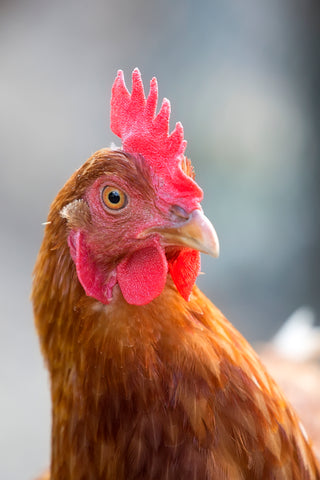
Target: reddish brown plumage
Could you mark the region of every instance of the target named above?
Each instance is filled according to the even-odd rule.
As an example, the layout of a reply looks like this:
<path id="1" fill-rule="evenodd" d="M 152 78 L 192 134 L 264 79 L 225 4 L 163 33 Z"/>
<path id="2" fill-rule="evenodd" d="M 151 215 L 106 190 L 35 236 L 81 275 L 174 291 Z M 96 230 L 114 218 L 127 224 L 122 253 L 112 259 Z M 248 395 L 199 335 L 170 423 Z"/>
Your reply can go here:
<path id="1" fill-rule="evenodd" d="M 165 287 L 159 296 L 146 305 L 130 305 L 125 301 L 119 288 L 115 286 L 113 301 L 108 306 L 86 295 L 77 277 L 76 269 L 67 244 L 67 238 L 71 228 L 90 228 L 91 217 L 86 203 L 82 200 L 87 190 L 97 178 L 111 171 L 135 181 L 135 187 L 151 201 L 154 194 L 143 161 L 127 157 L 123 154 L 105 149 L 98 152 L 75 173 L 62 189 L 51 206 L 43 242 L 35 268 L 32 294 L 36 323 L 42 350 L 50 373 L 52 402 L 52 441 L 51 480 L 208 479 L 296 479 L 320 479 L 316 461 L 295 414 L 248 344 L 196 286 L 188 303 L 178 292 L 169 275 Z M 75 200 L 81 200 L 61 215 L 62 209 Z M 119 240 L 110 237 L 110 244 Z M 124 160 L 129 162 L 126 170 Z M 186 168 L 191 173 L 189 162 Z"/>

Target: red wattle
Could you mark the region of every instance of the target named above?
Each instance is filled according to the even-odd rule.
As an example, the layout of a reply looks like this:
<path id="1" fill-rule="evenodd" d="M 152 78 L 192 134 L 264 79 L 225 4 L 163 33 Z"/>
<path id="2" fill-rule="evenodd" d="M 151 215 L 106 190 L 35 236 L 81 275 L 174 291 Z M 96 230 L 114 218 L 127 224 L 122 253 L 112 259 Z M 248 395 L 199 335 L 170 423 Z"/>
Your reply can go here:
<path id="1" fill-rule="evenodd" d="M 149 244 L 136 251 L 128 257 L 123 260 L 117 267 L 117 277 L 119 286 L 126 301 L 130 304 L 139 305 L 143 305 L 148 303 L 158 296 L 162 291 L 165 285 L 167 276 L 168 266 L 164 251 L 160 246 L 157 240 L 153 239 Z"/>
<path id="2" fill-rule="evenodd" d="M 89 250 L 85 241 L 84 234 L 81 230 L 76 231 L 71 231 L 68 238 L 68 243 L 71 255 L 76 267 L 78 278 L 87 295 L 96 299 L 105 304 L 108 304 L 112 298 L 112 290 L 115 283 L 115 276 L 113 272 L 108 276 L 95 264 L 90 256 Z"/>
<path id="3" fill-rule="evenodd" d="M 184 299 L 188 301 L 193 287 L 200 270 L 200 255 L 199 251 L 194 250 L 185 248 L 187 249 L 182 249 L 177 258 L 169 262 L 169 270 L 172 278 L 179 292 Z"/>
<path id="4" fill-rule="evenodd" d="M 169 261 L 169 266 L 163 249 L 156 239 L 152 239 L 149 243 L 121 261 L 117 268 L 109 274 L 93 261 L 82 230 L 70 232 L 68 240 L 71 255 L 75 263 L 78 278 L 87 295 L 97 299 L 107 305 L 112 299 L 113 288 L 117 282 L 125 299 L 129 304 L 140 305 L 145 305 L 161 294 L 166 282 L 168 268 L 179 293 L 188 301 L 194 284 L 200 269 L 200 252 L 190 249 L 183 249 L 175 259 Z"/>

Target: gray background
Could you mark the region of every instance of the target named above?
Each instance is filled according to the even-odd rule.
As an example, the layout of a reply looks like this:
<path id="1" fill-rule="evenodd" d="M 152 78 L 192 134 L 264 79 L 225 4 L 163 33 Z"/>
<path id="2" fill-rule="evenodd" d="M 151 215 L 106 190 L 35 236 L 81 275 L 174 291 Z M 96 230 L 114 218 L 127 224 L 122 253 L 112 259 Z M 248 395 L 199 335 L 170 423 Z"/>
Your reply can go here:
<path id="1" fill-rule="evenodd" d="M 159 79 L 160 97 L 168 97 L 173 104 L 172 127 L 177 119 L 182 121 L 188 143 L 187 153 L 195 165 L 198 181 L 205 191 L 204 210 L 215 226 L 221 241 L 221 259 L 202 258 L 204 275 L 197 282 L 250 341 L 267 340 L 297 307 L 306 303 L 319 314 L 319 162 L 319 1 L 242 0 L 169 1 L 149 0 L 37 1 L 7 0 L 0 3 L 1 74 L 0 79 L 0 160 L 1 261 L 0 410 L 0 479 L 31 479 L 49 463 L 50 406 L 47 379 L 34 330 L 29 296 L 32 271 L 50 202 L 72 172 L 94 151 L 117 140 L 109 130 L 109 105 L 110 89 L 118 68 L 123 68 L 129 87 L 132 68 L 139 66 L 146 85 L 154 74 Z"/>

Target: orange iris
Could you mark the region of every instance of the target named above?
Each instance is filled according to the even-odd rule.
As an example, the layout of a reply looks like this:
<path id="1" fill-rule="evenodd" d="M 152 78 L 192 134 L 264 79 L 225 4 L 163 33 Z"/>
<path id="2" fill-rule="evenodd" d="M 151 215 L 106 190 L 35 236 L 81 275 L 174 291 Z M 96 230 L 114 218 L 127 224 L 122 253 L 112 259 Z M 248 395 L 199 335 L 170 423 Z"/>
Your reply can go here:
<path id="1" fill-rule="evenodd" d="M 118 210 L 124 207 L 127 203 L 127 197 L 126 195 L 123 191 L 116 187 L 110 186 L 105 186 L 102 192 L 102 198 L 105 205 L 108 209 L 114 210 Z"/>

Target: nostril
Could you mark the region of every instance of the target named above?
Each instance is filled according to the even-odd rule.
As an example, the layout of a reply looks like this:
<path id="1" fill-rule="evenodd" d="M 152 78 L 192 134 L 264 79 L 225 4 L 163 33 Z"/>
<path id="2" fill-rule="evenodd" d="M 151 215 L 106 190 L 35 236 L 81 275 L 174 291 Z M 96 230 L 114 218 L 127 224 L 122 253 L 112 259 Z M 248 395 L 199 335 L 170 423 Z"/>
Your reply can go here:
<path id="1" fill-rule="evenodd" d="M 185 220 L 189 219 L 190 215 L 181 207 L 178 205 L 173 205 L 171 208 L 171 212 L 178 217 L 184 220 Z"/>

